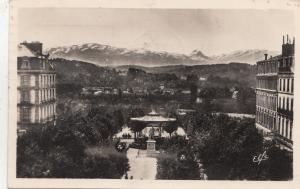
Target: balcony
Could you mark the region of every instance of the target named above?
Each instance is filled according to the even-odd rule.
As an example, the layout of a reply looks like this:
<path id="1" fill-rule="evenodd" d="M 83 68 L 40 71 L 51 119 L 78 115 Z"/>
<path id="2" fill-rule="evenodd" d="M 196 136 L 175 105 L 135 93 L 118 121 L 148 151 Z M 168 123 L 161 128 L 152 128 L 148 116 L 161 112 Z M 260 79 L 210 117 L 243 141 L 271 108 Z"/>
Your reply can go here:
<path id="1" fill-rule="evenodd" d="M 292 149 L 293 147 L 293 141 L 285 137 L 284 137 L 281 135 L 277 133 L 274 133 L 274 138 L 275 136 L 276 141 L 284 146 L 290 148 L 288 149 Z"/>
<path id="2" fill-rule="evenodd" d="M 35 105 L 28 100 L 27 102 L 27 100 L 25 101 L 26 100 L 22 100 L 16 105 L 21 106 L 30 106 Z"/>
<path id="3" fill-rule="evenodd" d="M 277 112 L 281 114 L 285 115 L 293 119 L 293 111 L 287 110 L 281 108 L 277 108 Z"/>
<path id="4" fill-rule="evenodd" d="M 291 72 L 291 67 L 286 67 L 288 66 L 284 67 L 279 67 L 279 73 L 283 72 L 286 73 L 286 72 L 291 73 L 292 71 Z"/>

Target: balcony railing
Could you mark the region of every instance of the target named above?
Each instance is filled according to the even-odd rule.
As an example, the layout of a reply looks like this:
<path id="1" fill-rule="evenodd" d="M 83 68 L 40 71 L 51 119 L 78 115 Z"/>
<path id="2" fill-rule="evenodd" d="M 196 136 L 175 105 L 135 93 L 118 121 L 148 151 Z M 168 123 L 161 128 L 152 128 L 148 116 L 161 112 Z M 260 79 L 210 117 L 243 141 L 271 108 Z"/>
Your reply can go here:
<path id="1" fill-rule="evenodd" d="M 278 133 L 274 133 L 274 135 L 275 139 L 281 143 L 282 143 L 286 146 L 290 146 L 289 147 L 293 145 L 293 141 L 283 136 Z"/>
<path id="2" fill-rule="evenodd" d="M 286 115 L 292 118 L 293 118 L 293 111 L 287 110 L 281 108 L 277 108 L 277 112 L 281 114 Z"/>
<path id="3" fill-rule="evenodd" d="M 291 72 L 291 67 L 279 67 L 279 72 Z"/>
<path id="4" fill-rule="evenodd" d="M 19 101 L 18 105 L 25 106 L 30 106 L 34 104 L 32 103 L 28 100 L 20 100 L 20 103 Z"/>

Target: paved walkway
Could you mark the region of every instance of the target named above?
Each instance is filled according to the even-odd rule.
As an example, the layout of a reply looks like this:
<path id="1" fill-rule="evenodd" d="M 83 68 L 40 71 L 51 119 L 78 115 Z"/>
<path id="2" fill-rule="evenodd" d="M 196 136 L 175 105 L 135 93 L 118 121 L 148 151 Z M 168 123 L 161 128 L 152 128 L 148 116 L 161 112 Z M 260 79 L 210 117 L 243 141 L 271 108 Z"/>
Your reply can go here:
<path id="1" fill-rule="evenodd" d="M 129 180 L 132 175 L 133 177 L 133 179 L 139 179 L 150 180 L 154 180 L 156 175 L 157 170 L 157 159 L 152 157 L 147 157 L 144 155 L 138 155 L 138 151 L 139 151 L 138 149 L 129 148 L 127 152 L 127 156 L 129 160 L 130 169 L 128 172 L 128 178 Z M 140 150 L 140 154 L 145 154 L 145 150 Z"/>

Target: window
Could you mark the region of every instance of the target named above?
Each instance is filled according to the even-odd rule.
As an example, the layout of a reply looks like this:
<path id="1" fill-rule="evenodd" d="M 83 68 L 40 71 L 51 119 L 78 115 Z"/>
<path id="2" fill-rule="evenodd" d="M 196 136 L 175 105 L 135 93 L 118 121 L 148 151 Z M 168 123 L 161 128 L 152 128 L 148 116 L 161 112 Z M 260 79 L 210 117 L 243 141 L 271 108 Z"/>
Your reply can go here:
<path id="1" fill-rule="evenodd" d="M 293 98 L 291 98 L 291 111 L 293 111 Z"/>
<path id="2" fill-rule="evenodd" d="M 289 107 L 290 109 L 289 104 L 289 97 L 287 97 L 287 99 L 286 110 L 290 110 Z"/>
<path id="3" fill-rule="evenodd" d="M 282 81 L 283 80 L 279 79 L 279 91 L 283 90 L 282 89 L 281 84 L 282 86 Z"/>
<path id="4" fill-rule="evenodd" d="M 291 91 L 293 94 L 294 90 L 294 79 L 291 79 Z"/>
<path id="5" fill-rule="evenodd" d="M 45 60 L 42 60 L 42 65 L 44 70 L 46 67 Z"/>
<path id="6" fill-rule="evenodd" d="M 271 73 L 275 72 L 274 71 L 274 65 L 272 61 L 271 63 Z"/>
<path id="7" fill-rule="evenodd" d="M 21 78 L 21 86 L 30 86 L 30 75 L 22 75 Z"/>
<path id="8" fill-rule="evenodd" d="M 293 122 L 291 120 L 290 125 L 290 139 L 292 139 L 292 134 Z"/>
<path id="9" fill-rule="evenodd" d="M 43 99 L 45 102 L 46 99 L 46 95 L 45 97 L 46 93 L 45 95 L 45 90 L 43 90 Z"/>
<path id="10" fill-rule="evenodd" d="M 278 120 L 278 125 L 277 132 L 279 132 L 281 127 L 281 117 L 279 117 Z"/>
<path id="11" fill-rule="evenodd" d="M 22 60 L 21 69 L 30 69 L 30 64 L 28 60 Z"/>
<path id="12" fill-rule="evenodd" d="M 43 108 L 44 113 L 44 117 L 42 118 L 46 119 L 47 115 L 46 114 L 46 107 Z"/>
<path id="13" fill-rule="evenodd" d="M 281 133 L 279 134 L 283 135 L 284 133 L 284 127 L 285 129 L 284 122 L 284 118 L 282 118 L 282 120 Z"/>
<path id="14" fill-rule="evenodd" d="M 40 87 L 43 87 L 42 76 L 40 74 L 39 78 L 40 76 Z"/>
<path id="15" fill-rule="evenodd" d="M 20 113 L 20 120 L 23 122 L 29 122 L 30 120 L 30 108 L 26 107 L 22 107 Z"/>
<path id="16" fill-rule="evenodd" d="M 262 112 L 259 112 L 259 117 L 260 115 L 259 122 L 261 124 L 262 124 L 262 120 L 263 120 L 262 116 Z"/>
<path id="17" fill-rule="evenodd" d="M 283 79 L 283 90 L 285 93 L 285 79 Z"/>
<path id="18" fill-rule="evenodd" d="M 20 101 L 23 102 L 30 102 L 30 92 L 27 90 L 22 90 L 21 93 L 21 97 Z"/>
<path id="19" fill-rule="evenodd" d="M 290 83 L 290 79 L 287 79 L 287 92 L 289 92 L 289 87 L 290 89 L 289 85 Z"/>
<path id="20" fill-rule="evenodd" d="M 47 86 L 51 85 L 50 84 L 50 79 L 49 75 L 46 76 L 47 80 Z"/>
<path id="21" fill-rule="evenodd" d="M 282 67 L 282 61 L 278 61 L 278 66 L 279 68 Z"/>
<path id="22" fill-rule="evenodd" d="M 287 118 L 286 122 L 285 133 L 285 137 L 288 137 L 288 134 L 289 122 Z"/>
<path id="23" fill-rule="evenodd" d="M 285 109 L 285 97 L 283 97 L 283 103 L 281 108 Z"/>

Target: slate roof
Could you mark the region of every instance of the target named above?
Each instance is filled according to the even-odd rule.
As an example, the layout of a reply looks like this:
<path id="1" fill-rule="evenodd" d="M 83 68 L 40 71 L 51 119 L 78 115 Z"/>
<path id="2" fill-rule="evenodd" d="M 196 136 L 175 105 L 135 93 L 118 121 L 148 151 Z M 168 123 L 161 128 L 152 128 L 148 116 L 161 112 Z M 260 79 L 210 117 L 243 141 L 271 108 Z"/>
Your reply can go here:
<path id="1" fill-rule="evenodd" d="M 48 55 L 46 55 L 42 54 L 42 45 L 43 44 L 35 42 L 37 43 L 21 43 L 18 47 L 17 70 L 38 70 L 51 71 L 55 71 L 53 64 L 48 60 Z"/>

